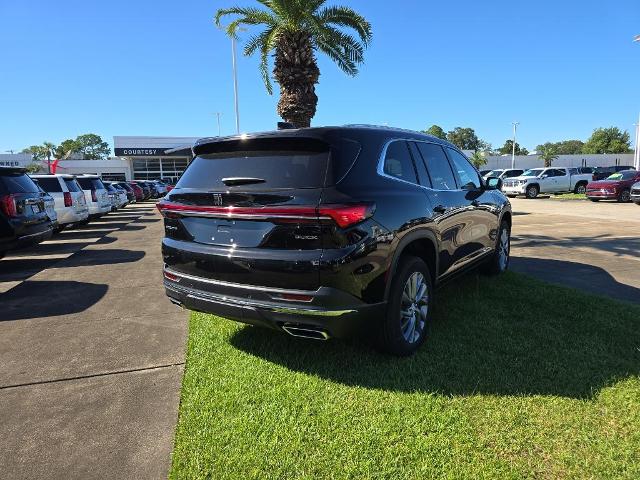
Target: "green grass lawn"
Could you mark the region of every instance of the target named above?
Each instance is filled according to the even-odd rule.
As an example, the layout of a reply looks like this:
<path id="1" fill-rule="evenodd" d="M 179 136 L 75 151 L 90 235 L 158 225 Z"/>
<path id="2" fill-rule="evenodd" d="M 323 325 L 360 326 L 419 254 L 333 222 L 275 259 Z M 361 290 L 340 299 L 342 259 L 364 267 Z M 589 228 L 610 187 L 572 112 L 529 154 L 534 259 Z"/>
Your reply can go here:
<path id="1" fill-rule="evenodd" d="M 212 316 L 192 314 L 187 358 L 171 474 L 171 478 L 254 479 L 299 478 L 363 479 L 490 478 L 640 478 L 640 308 L 540 282 L 512 272 L 497 278 L 471 276 L 439 291 L 430 337 L 417 355 L 406 360 L 385 356 L 356 341 L 313 342 L 295 339 L 276 332 L 241 325 Z"/>
<path id="2" fill-rule="evenodd" d="M 565 194 L 552 194 L 549 198 L 556 200 L 587 200 L 587 198 L 585 194 L 568 193 L 563 193 Z"/>

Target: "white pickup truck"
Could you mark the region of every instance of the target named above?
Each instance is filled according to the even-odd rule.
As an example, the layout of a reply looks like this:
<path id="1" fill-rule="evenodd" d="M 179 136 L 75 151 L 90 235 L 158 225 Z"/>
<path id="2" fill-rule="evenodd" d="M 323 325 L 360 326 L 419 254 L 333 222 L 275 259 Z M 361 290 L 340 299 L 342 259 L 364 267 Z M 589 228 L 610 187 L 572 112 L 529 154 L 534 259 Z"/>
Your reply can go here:
<path id="1" fill-rule="evenodd" d="M 593 175 L 589 173 L 578 173 L 579 169 L 569 168 L 552 168 L 538 168 L 526 170 L 521 176 L 504 180 L 502 190 L 507 196 L 512 198 L 519 195 L 524 195 L 528 198 L 535 198 L 541 193 L 563 193 L 567 192 L 580 193 L 585 193 L 587 184 L 592 181 Z"/>

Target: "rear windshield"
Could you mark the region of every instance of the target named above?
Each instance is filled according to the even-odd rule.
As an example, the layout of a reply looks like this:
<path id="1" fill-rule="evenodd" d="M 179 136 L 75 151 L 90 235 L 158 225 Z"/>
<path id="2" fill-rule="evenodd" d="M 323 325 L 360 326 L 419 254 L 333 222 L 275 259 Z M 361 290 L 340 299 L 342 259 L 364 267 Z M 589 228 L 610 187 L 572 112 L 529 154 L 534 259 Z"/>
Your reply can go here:
<path id="1" fill-rule="evenodd" d="M 69 191 L 72 192 L 77 192 L 81 190 L 81 188 L 80 187 L 75 179 L 64 179 L 64 181 L 67 186 Z"/>
<path id="2" fill-rule="evenodd" d="M 220 153 L 199 156 L 194 159 L 177 184 L 177 188 L 218 189 L 229 188 L 222 180 L 233 178 L 249 178 L 256 179 L 256 183 L 246 183 L 240 186 L 244 190 L 287 189 L 319 188 L 325 185 L 329 154 L 327 152 L 281 151 L 246 151 L 242 152 Z"/>
<path id="3" fill-rule="evenodd" d="M 58 180 L 58 178 L 54 177 L 42 177 L 37 179 L 38 182 L 43 189 L 48 192 L 62 192 L 62 188 Z"/>
<path id="4" fill-rule="evenodd" d="M 13 174 L 6 174 L 0 175 L 0 193 L 32 193 L 39 192 L 38 188 L 29 176 L 23 173 L 17 173 Z"/>
<path id="5" fill-rule="evenodd" d="M 100 179 L 80 177 L 76 179 L 82 188 L 82 189 L 86 190 L 105 189 L 105 187 Z"/>
<path id="6" fill-rule="evenodd" d="M 259 183 L 245 183 L 235 188 L 246 190 L 293 189 L 318 188 L 335 184 L 344 178 L 355 162 L 360 152 L 361 146 L 359 142 L 350 138 L 345 138 L 341 132 L 328 132 L 323 139 L 303 137 L 261 137 L 243 140 L 231 140 L 202 145 L 194 149 L 197 155 L 177 182 L 176 188 L 217 189 L 230 187 L 229 183 L 224 183 L 221 179 L 238 178 L 247 178 L 256 179 Z"/>

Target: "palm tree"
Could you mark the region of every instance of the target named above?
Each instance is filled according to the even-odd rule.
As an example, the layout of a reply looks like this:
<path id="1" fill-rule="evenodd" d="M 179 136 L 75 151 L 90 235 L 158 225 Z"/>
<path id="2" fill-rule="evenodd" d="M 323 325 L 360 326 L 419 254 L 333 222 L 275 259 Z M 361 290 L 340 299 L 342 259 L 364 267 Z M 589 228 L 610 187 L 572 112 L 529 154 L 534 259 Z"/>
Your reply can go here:
<path id="1" fill-rule="evenodd" d="M 558 158 L 558 155 L 555 148 L 551 146 L 542 146 L 538 149 L 537 153 L 540 159 L 544 161 L 544 168 L 550 167 L 553 161 Z"/>
<path id="2" fill-rule="evenodd" d="M 476 150 L 470 158 L 470 160 L 475 167 L 479 169 L 479 168 L 487 163 L 484 153 Z"/>
<path id="3" fill-rule="evenodd" d="M 260 52 L 260 71 L 268 92 L 273 94 L 268 63 L 269 54 L 275 50 L 273 76 L 281 89 L 277 112 L 282 118 L 297 128 L 308 127 L 315 114 L 318 99 L 314 90 L 320 75 L 315 56 L 316 50 L 326 54 L 348 75 L 355 76 L 358 72 L 358 66 L 364 62 L 364 51 L 371 41 L 372 35 L 371 25 L 366 19 L 350 8 L 342 6 L 325 7 L 326 0 L 256 0 L 267 9 L 248 7 L 234 7 L 218 10 L 215 16 L 215 24 L 220 27 L 222 18 L 229 15 L 237 17 L 224 29 L 230 37 L 237 38 L 237 32 L 241 25 L 262 26 L 263 30 L 249 39 L 244 48 L 244 55 L 249 56 Z M 345 28 L 355 31 L 357 38 L 345 32 Z"/>
<path id="4" fill-rule="evenodd" d="M 51 158 L 54 153 L 55 148 L 56 150 L 56 145 L 50 142 L 45 141 L 41 146 L 43 152 L 45 157 L 47 158 L 47 168 L 49 175 L 51 172 Z"/>

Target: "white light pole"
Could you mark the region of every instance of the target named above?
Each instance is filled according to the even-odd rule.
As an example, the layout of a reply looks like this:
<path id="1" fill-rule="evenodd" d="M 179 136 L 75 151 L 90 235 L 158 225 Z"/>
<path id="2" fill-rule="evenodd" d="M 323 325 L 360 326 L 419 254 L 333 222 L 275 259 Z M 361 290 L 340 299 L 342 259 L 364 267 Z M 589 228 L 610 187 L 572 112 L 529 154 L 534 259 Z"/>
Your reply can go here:
<path id="1" fill-rule="evenodd" d="M 515 157 L 516 139 L 517 127 L 519 124 L 519 122 L 512 122 L 513 128 L 513 137 L 512 152 L 511 169 L 515 169 Z"/>
<path id="2" fill-rule="evenodd" d="M 220 118 L 222 114 L 221 112 L 215 112 L 216 117 L 217 115 L 217 119 L 218 137 L 222 136 L 221 135 L 221 129 Z"/>
<path id="3" fill-rule="evenodd" d="M 638 124 L 636 124 L 635 148 L 634 153 L 634 167 L 636 170 L 640 170 L 640 144 L 639 146 L 640 140 L 640 115 L 639 117 Z"/>
<path id="4" fill-rule="evenodd" d="M 232 61 L 233 73 L 234 93 L 235 111 L 236 133 L 240 135 L 239 103 L 238 96 L 237 64 L 236 63 L 236 41 L 235 37 L 232 37 Z"/>

